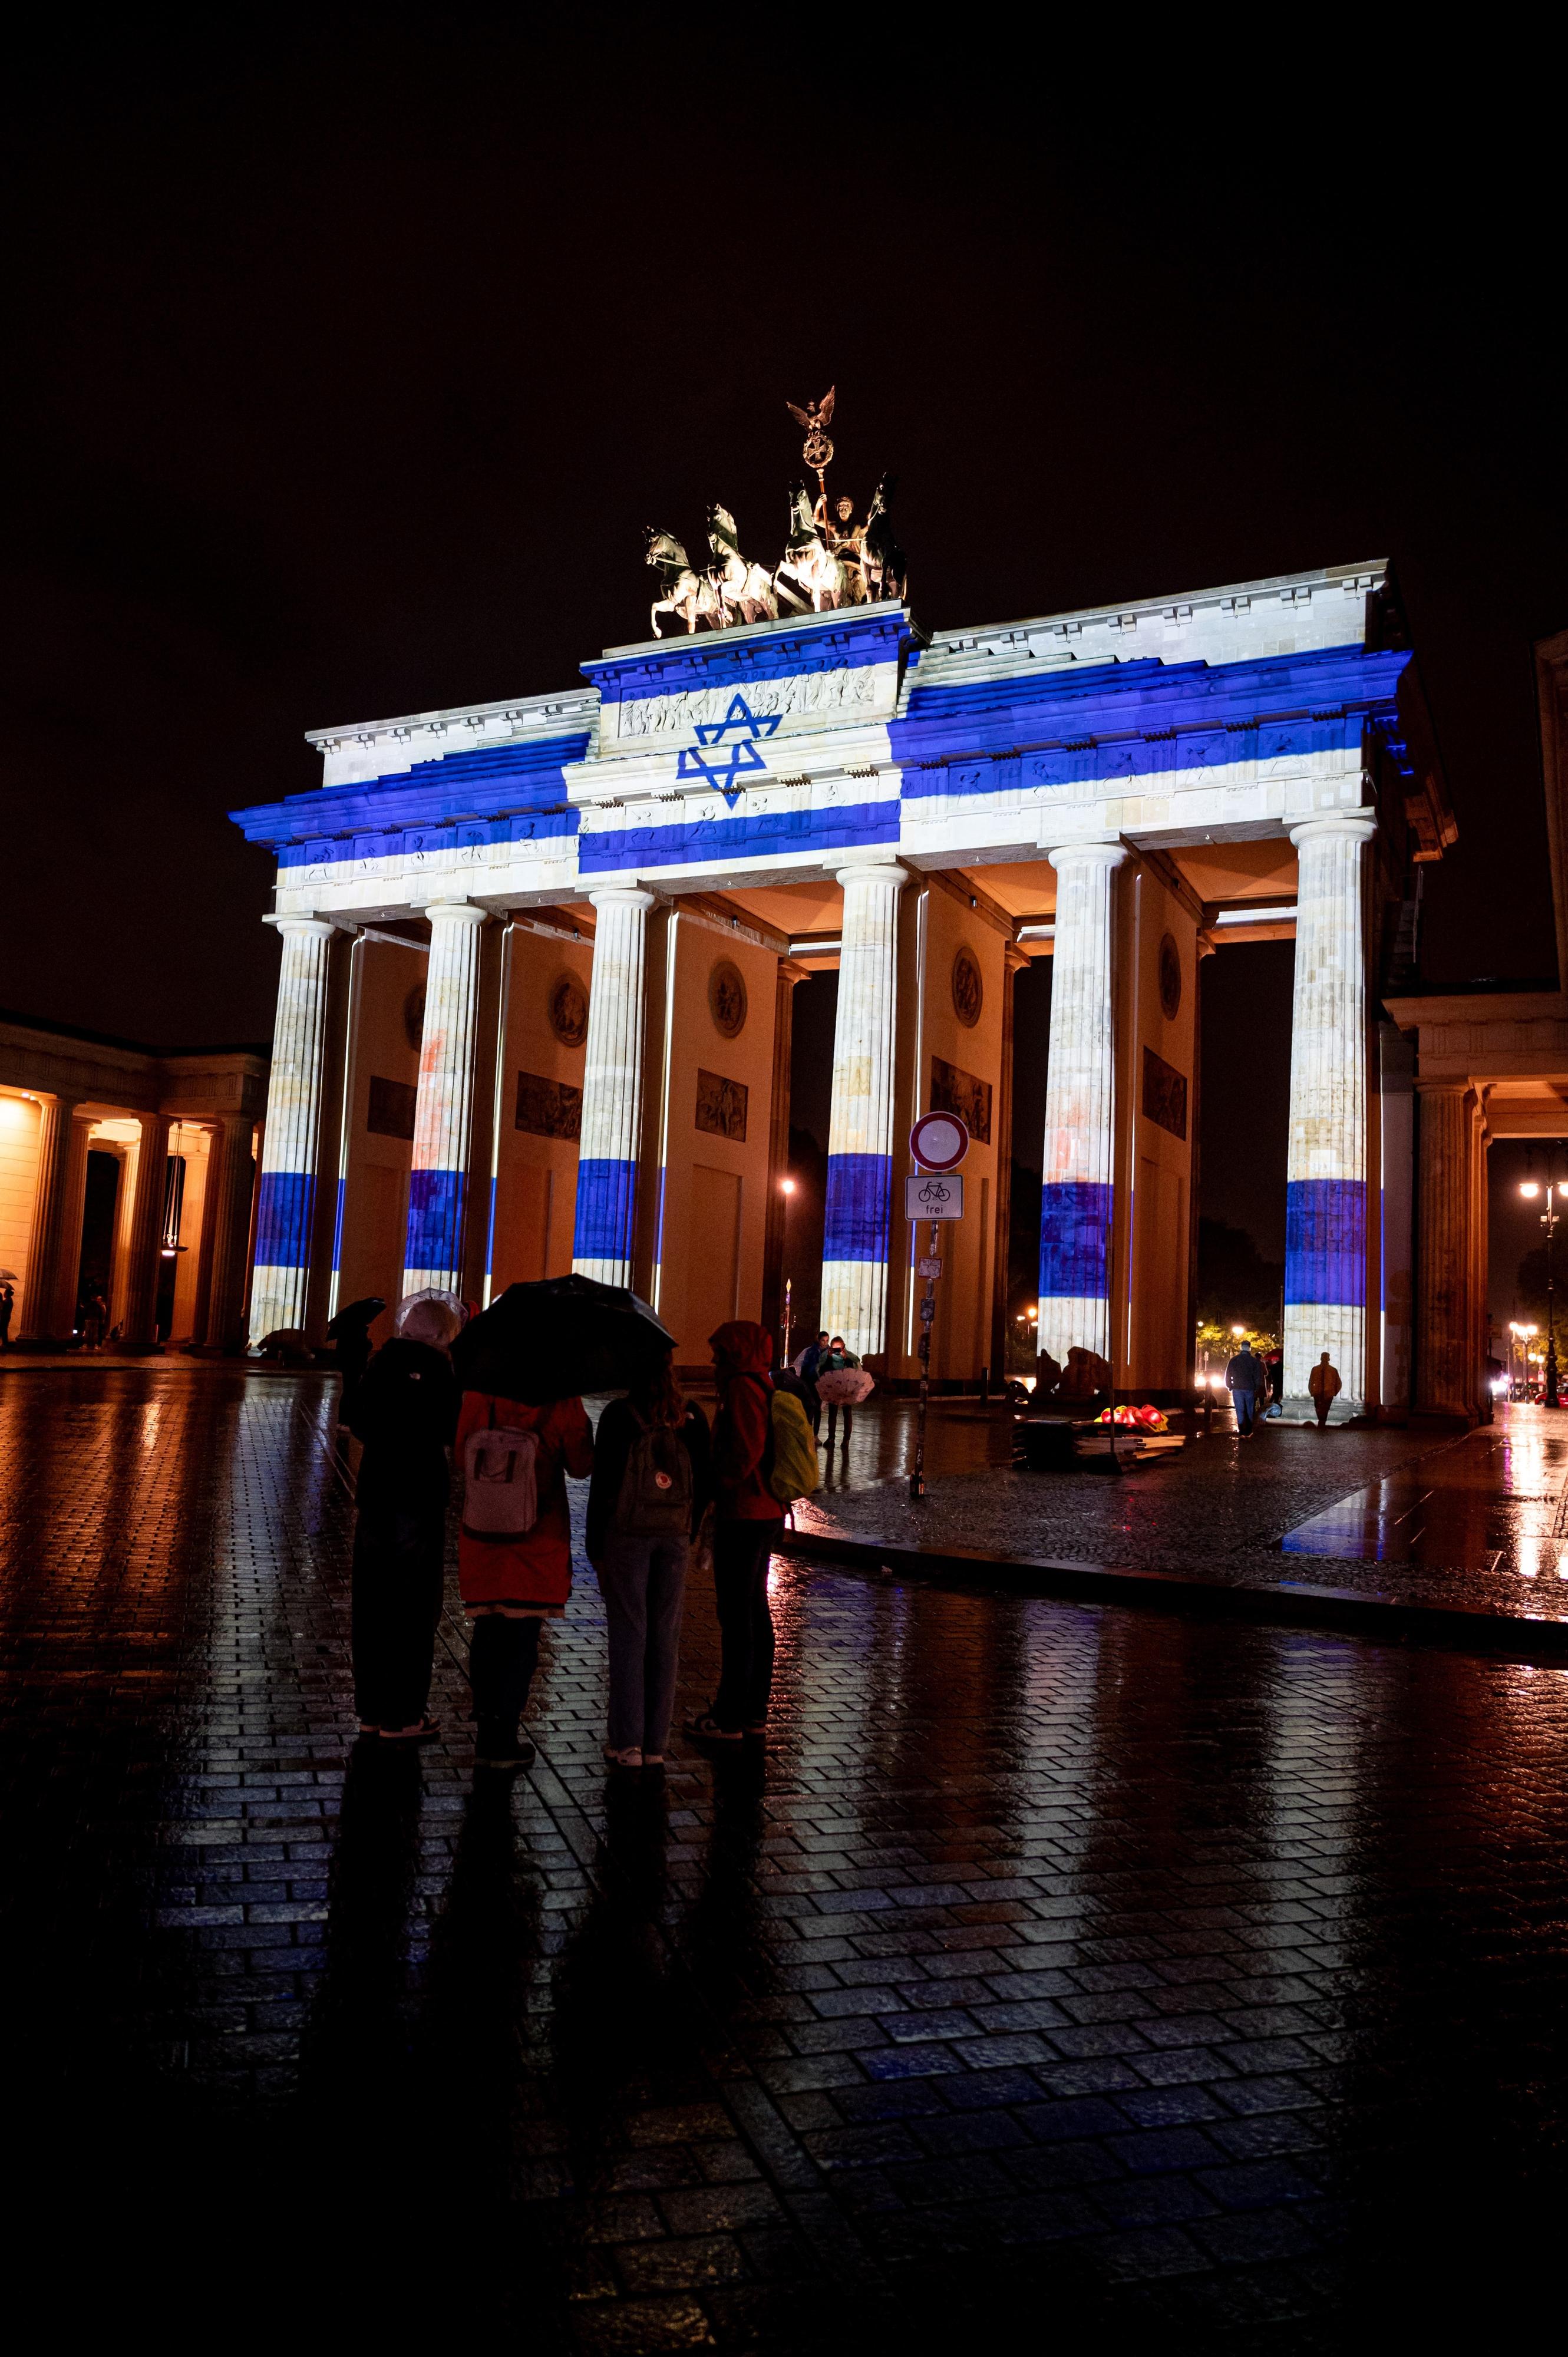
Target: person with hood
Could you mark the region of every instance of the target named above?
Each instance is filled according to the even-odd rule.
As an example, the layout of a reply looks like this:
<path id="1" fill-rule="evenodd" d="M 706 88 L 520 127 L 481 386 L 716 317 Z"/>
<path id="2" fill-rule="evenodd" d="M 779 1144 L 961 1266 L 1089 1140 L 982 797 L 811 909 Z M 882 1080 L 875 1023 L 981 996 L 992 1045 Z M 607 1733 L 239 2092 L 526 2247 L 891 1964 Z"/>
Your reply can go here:
<path id="1" fill-rule="evenodd" d="M 842 1337 L 833 1337 L 829 1348 L 820 1355 L 817 1370 L 818 1376 L 860 1368 L 861 1360 L 848 1350 Z M 835 1446 L 837 1420 L 842 1407 L 843 1428 L 841 1448 L 846 1452 L 853 1434 L 853 1404 L 847 1400 L 841 1402 L 830 1398 L 828 1404 L 828 1428 L 827 1448 L 830 1457 Z"/>
<path id="2" fill-rule="evenodd" d="M 1263 1363 L 1245 1340 L 1241 1349 L 1227 1365 L 1225 1382 L 1232 1396 L 1239 1437 L 1251 1437 L 1261 1397 L 1267 1397 L 1267 1374 Z"/>
<path id="3" fill-rule="evenodd" d="M 604 1407 L 595 1436 L 593 1470 L 586 1513 L 585 1549 L 605 1601 L 609 1673 L 608 1735 L 604 1756 L 613 1768 L 662 1767 L 674 1703 L 683 1596 L 690 1549 L 708 1503 L 710 1434 L 701 1407 L 683 1397 L 672 1373 L 672 1350 L 666 1350 L 643 1381 Z"/>
<path id="4" fill-rule="evenodd" d="M 506 1770 L 530 1766 L 536 1749 L 519 1727 L 538 1659 L 542 1622 L 563 1618 L 572 1584 L 570 1512 L 564 1477 L 585 1479 L 594 1468 L 594 1436 L 581 1399 L 572 1396 L 535 1406 L 487 1393 L 464 1392 L 457 1426 L 457 1449 L 466 1475 L 465 1511 L 459 1542 L 459 1581 L 465 1610 L 471 1621 L 470 1677 L 476 1719 L 476 1767 Z M 487 1491 L 530 1488 L 532 1511 L 521 1528 L 483 1528 L 470 1495 L 482 1455 L 500 1473 L 500 1480 L 485 1480 Z M 510 1480 L 521 1467 L 527 1481 Z"/>
<path id="5" fill-rule="evenodd" d="M 1326 1427 L 1332 1403 L 1342 1388 L 1341 1377 L 1331 1362 L 1329 1351 L 1323 1351 L 1318 1363 L 1309 1372 L 1308 1389 L 1316 1415 L 1317 1427 L 1321 1430 Z"/>
<path id="6" fill-rule="evenodd" d="M 766 1327 L 738 1319 L 721 1326 L 710 1338 L 718 1388 L 718 1409 L 713 1434 L 712 1470 L 714 1499 L 714 1567 L 715 1600 L 721 1632 L 721 1674 L 718 1692 L 710 1708 L 687 1721 L 687 1732 L 702 1740 L 729 1743 L 765 1732 L 774 1661 L 774 1629 L 767 1593 L 771 1551 L 782 1526 L 784 1507 L 772 1492 L 772 1342 Z"/>
<path id="7" fill-rule="evenodd" d="M 805 1387 L 803 1401 L 811 1418 L 814 1437 L 821 1430 L 822 1402 L 816 1387 L 816 1377 L 829 1345 L 829 1334 L 826 1329 L 820 1330 L 814 1342 L 809 1342 L 791 1363 L 794 1374 Z"/>
<path id="8" fill-rule="evenodd" d="M 369 1362 L 354 1402 L 349 1427 L 363 1446 L 357 1482 L 351 1595 L 351 1644 L 360 1733 L 399 1744 L 430 1740 L 441 1732 L 428 1710 L 435 1630 L 441 1608 L 449 1481 L 448 1448 L 456 1425 L 459 1394 L 448 1351 L 463 1322 L 462 1305 L 454 1295 L 430 1289 L 404 1298 L 393 1315 L 393 1334 Z"/>

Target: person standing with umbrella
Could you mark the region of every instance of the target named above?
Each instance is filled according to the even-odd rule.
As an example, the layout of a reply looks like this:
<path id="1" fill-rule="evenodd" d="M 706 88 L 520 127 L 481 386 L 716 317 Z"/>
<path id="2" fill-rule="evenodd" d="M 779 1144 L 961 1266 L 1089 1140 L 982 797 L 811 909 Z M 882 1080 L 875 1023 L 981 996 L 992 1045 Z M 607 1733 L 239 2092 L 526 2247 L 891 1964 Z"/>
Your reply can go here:
<path id="1" fill-rule="evenodd" d="M 700 1739 L 727 1743 L 764 1733 L 772 1684 L 774 1631 L 768 1595 L 768 1577 L 772 1549 L 781 1528 L 785 1509 L 770 1485 L 773 1466 L 771 1340 L 768 1328 L 739 1319 L 723 1325 L 710 1337 L 720 1400 L 714 1433 L 713 1465 L 715 1501 L 714 1544 L 715 1599 L 721 1631 L 721 1678 L 713 1706 L 687 1721 L 687 1732 Z"/>
<path id="2" fill-rule="evenodd" d="M 529 1766 L 536 1749 L 519 1726 L 537 1664 L 542 1622 L 563 1618 L 572 1584 L 570 1510 L 564 1477 L 587 1478 L 594 1466 L 594 1437 L 580 1395 L 533 1405 L 493 1392 L 468 1390 L 463 1394 L 457 1426 L 458 1453 L 465 1478 L 464 1512 L 459 1543 L 459 1581 L 465 1610 L 471 1620 L 470 1678 L 477 1725 L 475 1766 L 504 1770 Z"/>
<path id="3" fill-rule="evenodd" d="M 352 1429 L 355 1398 L 372 1353 L 370 1327 L 387 1307 L 383 1298 L 372 1296 L 356 1301 L 338 1312 L 327 1326 L 327 1338 L 334 1346 L 336 1361 L 341 1374 L 338 1421 Z"/>
<path id="4" fill-rule="evenodd" d="M 585 1544 L 605 1601 L 609 1664 L 609 1720 L 605 1759 L 621 1770 L 662 1766 L 674 1702 L 682 1605 L 690 1547 L 708 1502 L 710 1436 L 702 1408 L 683 1398 L 672 1373 L 672 1351 L 666 1351 L 648 1376 L 605 1407 L 597 1426 Z"/>
<path id="5" fill-rule="evenodd" d="M 428 1712 L 435 1632 L 441 1607 L 449 1481 L 448 1451 L 457 1416 L 458 1393 L 448 1351 L 463 1322 L 463 1308 L 454 1295 L 429 1290 L 404 1298 L 395 1313 L 393 1337 L 371 1358 L 354 1401 L 350 1427 L 364 1447 L 357 1480 L 351 1600 L 351 1634 L 356 1704 L 361 1734 L 400 1743 L 429 1741 L 441 1731 Z"/>

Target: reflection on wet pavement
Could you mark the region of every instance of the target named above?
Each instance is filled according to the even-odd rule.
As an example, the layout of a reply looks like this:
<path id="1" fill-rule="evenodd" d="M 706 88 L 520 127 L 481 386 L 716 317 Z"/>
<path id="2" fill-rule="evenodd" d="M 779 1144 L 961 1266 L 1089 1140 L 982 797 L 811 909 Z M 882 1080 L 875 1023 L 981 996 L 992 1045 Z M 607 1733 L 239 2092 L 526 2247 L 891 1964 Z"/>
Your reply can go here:
<path id="1" fill-rule="evenodd" d="M 1568 1578 L 1568 1417 L 1531 1405 L 1501 1405 L 1498 1421 L 1380 1479 L 1292 1529 L 1280 1542 L 1283 1553 L 1503 1573 L 1523 1579 Z"/>
<path id="2" fill-rule="evenodd" d="M 2 1964 L 12 2041 L 7 2123 L 43 2221 L 77 2220 L 84 2186 L 113 2179 L 92 2243 L 128 2222 L 127 2284 L 164 2254 L 188 2314 L 277 2318 L 279 2330 L 496 2332 L 531 2352 L 908 2347 L 1051 2327 L 1225 2349 L 1343 2349 L 1377 2320 L 1409 2330 L 1428 2282 L 1452 2327 L 1466 2301 L 1521 2303 L 1553 2270 L 1568 2106 L 1560 2027 L 1568 1864 L 1568 1674 L 1515 1662 L 858 1577 L 796 1559 L 774 1561 L 780 1668 L 768 1749 L 717 1762 L 678 1749 L 666 1780 L 606 1783 L 602 1612 L 590 1577 L 553 1630 L 530 1715 L 541 1761 L 511 1785 L 474 1778 L 459 1625 L 444 1622 L 436 1660 L 443 1739 L 416 1759 L 354 1742 L 348 1662 L 349 1511 L 324 1380 L 160 1369 L 34 1374 L 0 1383 L 0 1468 L 11 1509 L 0 1589 L 0 1767 L 10 1804 Z M 687 1598 L 682 1706 L 712 1695 L 717 1638 L 703 1582 Z"/>

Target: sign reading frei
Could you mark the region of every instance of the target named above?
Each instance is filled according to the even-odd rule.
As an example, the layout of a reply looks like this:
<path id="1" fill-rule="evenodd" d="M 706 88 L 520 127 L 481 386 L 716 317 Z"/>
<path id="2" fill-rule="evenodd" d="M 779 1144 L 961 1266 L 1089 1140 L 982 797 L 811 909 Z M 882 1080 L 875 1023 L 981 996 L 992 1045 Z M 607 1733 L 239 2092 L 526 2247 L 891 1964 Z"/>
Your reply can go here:
<path id="1" fill-rule="evenodd" d="M 918 1173 L 906 1177 L 906 1216 L 910 1222 L 960 1219 L 963 1214 L 963 1180 L 961 1174 Z"/>
<path id="2" fill-rule="evenodd" d="M 971 1141 L 969 1129 L 960 1115 L 946 1111 L 928 1113 L 914 1123 L 909 1134 L 909 1150 L 914 1159 L 927 1170 L 946 1171 L 956 1169 L 967 1155 Z"/>

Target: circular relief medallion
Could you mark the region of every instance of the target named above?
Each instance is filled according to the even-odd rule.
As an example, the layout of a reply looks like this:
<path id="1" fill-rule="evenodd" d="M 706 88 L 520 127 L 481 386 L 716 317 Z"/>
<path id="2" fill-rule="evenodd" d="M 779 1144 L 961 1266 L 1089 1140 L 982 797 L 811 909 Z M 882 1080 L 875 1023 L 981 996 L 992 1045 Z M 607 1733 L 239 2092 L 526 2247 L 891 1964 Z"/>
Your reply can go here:
<path id="1" fill-rule="evenodd" d="M 1182 973 L 1179 952 L 1174 938 L 1167 932 L 1161 939 L 1158 956 L 1158 977 L 1160 1000 L 1166 1019 L 1174 1020 L 1179 1010 L 1182 994 Z"/>
<path id="2" fill-rule="evenodd" d="M 743 975 L 737 966 L 730 960 L 719 960 L 711 970 L 708 989 L 710 1011 L 716 1029 L 726 1039 L 736 1039 L 744 1028 L 747 1013 L 747 994 Z"/>
<path id="3" fill-rule="evenodd" d="M 409 990 L 403 1003 L 403 1017 L 405 1034 L 409 1046 L 417 1052 L 422 1049 L 424 1021 L 427 985 L 423 982 Z"/>
<path id="4" fill-rule="evenodd" d="M 959 949 L 953 963 L 951 986 L 954 1012 L 965 1028 L 973 1028 L 979 1021 L 983 1007 L 983 985 L 977 958 L 968 947 Z"/>
<path id="5" fill-rule="evenodd" d="M 564 1047 L 580 1049 L 585 1044 L 588 1018 L 588 1001 L 583 984 L 575 974 L 568 972 L 559 975 L 551 987 L 548 1002 L 549 1021 L 555 1037 Z"/>

